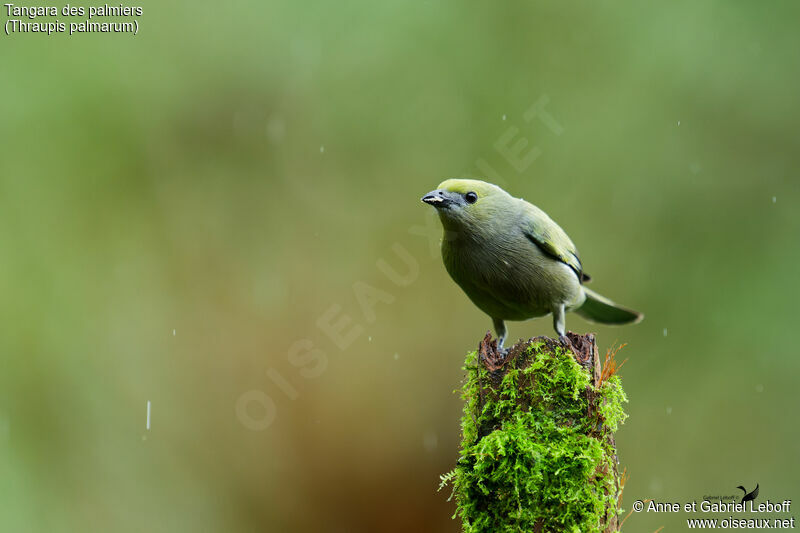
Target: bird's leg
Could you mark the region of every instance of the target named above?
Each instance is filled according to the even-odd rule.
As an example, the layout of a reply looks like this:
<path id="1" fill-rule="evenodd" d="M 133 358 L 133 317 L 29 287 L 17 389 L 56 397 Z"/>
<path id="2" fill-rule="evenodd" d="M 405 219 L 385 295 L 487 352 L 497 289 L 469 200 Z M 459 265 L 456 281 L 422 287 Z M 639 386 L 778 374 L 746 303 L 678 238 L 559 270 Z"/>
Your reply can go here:
<path id="1" fill-rule="evenodd" d="M 559 341 L 567 346 L 571 346 L 571 343 L 569 339 L 565 334 L 565 311 L 564 304 L 558 304 L 552 311 L 554 328 L 559 337 Z"/>
<path id="2" fill-rule="evenodd" d="M 501 319 L 493 318 L 493 325 L 495 330 L 498 337 L 497 344 L 497 350 L 504 354 L 507 350 L 503 346 L 505 340 L 507 335 L 507 330 L 504 321 Z"/>

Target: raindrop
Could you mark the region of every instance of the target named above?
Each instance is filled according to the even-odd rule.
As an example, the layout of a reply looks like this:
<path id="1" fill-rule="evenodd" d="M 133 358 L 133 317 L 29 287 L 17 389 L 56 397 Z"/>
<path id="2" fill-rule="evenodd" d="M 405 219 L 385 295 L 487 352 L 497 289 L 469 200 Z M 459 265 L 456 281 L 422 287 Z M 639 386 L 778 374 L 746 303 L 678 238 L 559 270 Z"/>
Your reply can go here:
<path id="1" fill-rule="evenodd" d="M 370 335 L 368 338 L 369 343 L 370 342 L 372 342 L 372 338 Z"/>
<path id="2" fill-rule="evenodd" d="M 776 196 L 773 196 L 772 199 L 772 203 L 776 203 L 777 199 Z"/>
<path id="3" fill-rule="evenodd" d="M 248 114 L 241 110 L 234 113 L 233 118 L 233 128 L 236 134 L 243 136 L 247 136 L 250 124 L 248 122 Z"/>
<path id="4" fill-rule="evenodd" d="M 282 141 L 285 135 L 285 125 L 283 121 L 279 118 L 275 117 L 270 119 L 267 123 L 266 127 L 266 131 L 269 141 L 276 143 Z"/>
<path id="5" fill-rule="evenodd" d="M 423 446 L 427 452 L 433 452 L 437 448 L 438 444 L 438 436 L 435 432 L 429 431 L 424 434 L 423 440 Z"/>
<path id="6" fill-rule="evenodd" d="M 677 126 L 680 126 L 681 122 L 679 121 L 681 120 L 677 121 Z"/>
<path id="7" fill-rule="evenodd" d="M 146 430 L 150 430 L 151 410 L 151 403 L 148 399 L 147 404 L 146 425 Z"/>
<path id="8" fill-rule="evenodd" d="M 399 360 L 399 356 L 400 357 L 398 353 L 397 352 L 393 354 L 395 355 L 393 356 L 394 360 Z"/>
<path id="9" fill-rule="evenodd" d="M 502 120 L 505 121 L 506 121 L 507 117 L 504 113 L 502 116 Z"/>
<path id="10" fill-rule="evenodd" d="M 650 484 L 650 488 L 651 492 L 660 492 L 662 489 L 662 484 L 661 479 L 656 477 L 651 480 Z"/>
<path id="11" fill-rule="evenodd" d="M 667 415 L 671 415 L 672 411 L 672 407 L 671 406 L 667 406 L 669 407 L 666 407 L 666 413 Z"/>
<path id="12" fill-rule="evenodd" d="M 667 328 L 664 328 L 663 331 L 663 336 L 667 338 L 668 332 Z"/>
<path id="13" fill-rule="evenodd" d="M 757 384 L 755 388 L 756 392 L 761 393 L 764 391 L 764 387 L 763 384 Z"/>
<path id="14" fill-rule="evenodd" d="M 176 329 L 173 329 L 172 331 L 172 335 L 175 336 L 176 336 Z"/>
<path id="15" fill-rule="evenodd" d="M 325 149 L 324 145 L 321 145 L 319 151 L 321 152 L 319 153 L 324 153 Z"/>

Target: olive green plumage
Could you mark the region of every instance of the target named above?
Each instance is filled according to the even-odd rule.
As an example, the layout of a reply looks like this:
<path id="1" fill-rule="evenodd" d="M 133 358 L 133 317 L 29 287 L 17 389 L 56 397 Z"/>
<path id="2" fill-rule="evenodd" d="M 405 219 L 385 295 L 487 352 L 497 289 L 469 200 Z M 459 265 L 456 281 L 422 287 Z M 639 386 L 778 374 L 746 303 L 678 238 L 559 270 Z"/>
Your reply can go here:
<path id="1" fill-rule="evenodd" d="M 619 306 L 583 286 L 590 278 L 584 272 L 576 247 L 564 231 L 541 209 L 521 199 L 513 197 L 496 185 L 477 180 L 450 179 L 441 183 L 438 188 L 423 197 L 422 201 L 436 207 L 444 229 L 441 251 L 446 270 L 477 307 L 492 317 L 501 348 L 506 335 L 504 320 L 524 320 L 552 313 L 556 332 L 563 337 L 565 332 L 564 312 L 573 311 L 592 321 L 608 324 L 623 324 L 640 321 L 644 315 Z"/>

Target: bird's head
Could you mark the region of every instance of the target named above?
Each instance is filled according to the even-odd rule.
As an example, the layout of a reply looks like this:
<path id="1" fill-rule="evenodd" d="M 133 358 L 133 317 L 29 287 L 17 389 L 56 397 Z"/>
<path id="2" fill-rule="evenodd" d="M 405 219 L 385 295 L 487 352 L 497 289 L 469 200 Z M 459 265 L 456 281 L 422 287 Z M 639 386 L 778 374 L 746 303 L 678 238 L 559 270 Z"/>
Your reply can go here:
<path id="1" fill-rule="evenodd" d="M 485 227 L 494 220 L 497 215 L 501 215 L 514 207 L 513 198 L 500 187 L 483 181 L 470 179 L 448 179 L 439 184 L 437 188 L 422 197 L 422 201 L 436 208 L 445 229 L 453 231 L 461 231 L 474 228 Z"/>

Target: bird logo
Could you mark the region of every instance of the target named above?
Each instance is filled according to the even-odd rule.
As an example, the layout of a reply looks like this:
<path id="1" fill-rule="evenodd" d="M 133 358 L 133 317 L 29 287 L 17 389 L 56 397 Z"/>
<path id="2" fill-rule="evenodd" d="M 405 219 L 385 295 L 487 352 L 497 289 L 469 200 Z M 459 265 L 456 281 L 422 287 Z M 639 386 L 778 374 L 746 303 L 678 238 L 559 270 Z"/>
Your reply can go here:
<path id="1" fill-rule="evenodd" d="M 752 492 L 748 493 L 744 486 L 738 486 L 737 488 L 743 491 L 744 494 L 740 503 L 744 503 L 745 502 L 754 500 L 758 496 L 759 492 L 759 485 L 757 484 L 756 488 Z"/>

